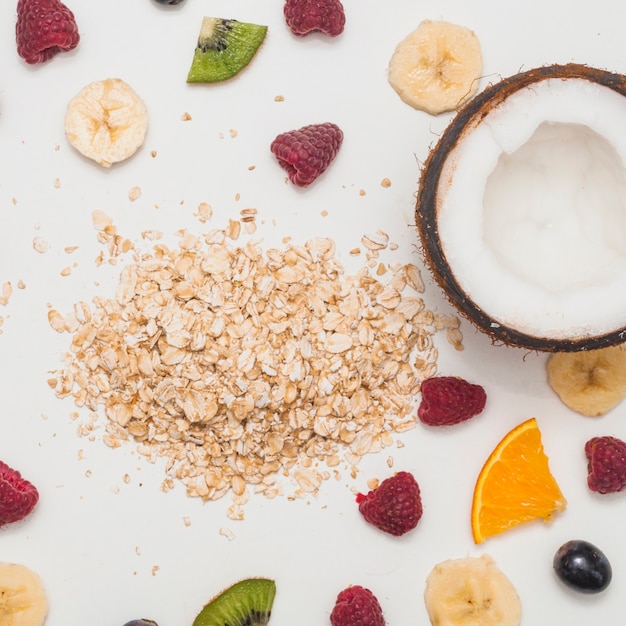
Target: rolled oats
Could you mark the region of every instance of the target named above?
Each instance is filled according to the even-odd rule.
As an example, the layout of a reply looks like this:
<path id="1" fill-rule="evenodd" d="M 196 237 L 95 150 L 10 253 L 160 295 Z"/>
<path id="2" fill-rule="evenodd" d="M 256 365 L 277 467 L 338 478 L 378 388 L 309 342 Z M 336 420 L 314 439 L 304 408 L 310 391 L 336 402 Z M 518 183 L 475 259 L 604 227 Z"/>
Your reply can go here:
<path id="1" fill-rule="evenodd" d="M 48 383 L 59 398 L 72 398 L 77 406 L 89 408 L 89 422 L 80 426 L 79 433 L 92 436 L 98 420 L 104 421 L 103 443 L 114 448 L 132 440 L 148 462 L 164 459 L 166 476 L 161 489 L 167 491 L 180 481 L 189 495 L 212 501 L 230 492 L 234 500 L 226 515 L 239 520 L 251 492 L 273 497 L 282 493 L 281 479 L 291 478 L 297 496 L 315 493 L 340 463 L 346 463 L 353 475 L 362 456 L 393 445 L 394 436 L 416 425 L 413 401 L 422 380 L 436 372 L 437 353 L 432 335 L 442 329 L 460 343 L 457 324 L 428 310 L 420 296 L 423 286 L 417 266 L 390 267 L 391 279 L 384 285 L 364 267 L 352 277 L 345 274 L 331 238 L 316 238 L 299 246 L 287 240 L 284 248 L 262 249 L 256 241 L 234 245 L 241 232 L 230 222 L 225 230 L 213 230 L 200 237 L 181 231 L 179 246 L 171 249 L 161 242 L 145 253 L 124 244 L 108 216 L 94 211 L 94 224 L 110 253 L 131 250 L 134 258 L 122 270 L 114 298 L 96 297 L 91 305 L 79 301 L 65 318 L 52 308 L 47 316 L 54 331 L 72 333 L 63 368 L 53 373 Z M 368 251 L 386 247 L 390 238 L 380 231 L 361 239 Z M 208 204 L 198 211 L 206 218 Z"/>

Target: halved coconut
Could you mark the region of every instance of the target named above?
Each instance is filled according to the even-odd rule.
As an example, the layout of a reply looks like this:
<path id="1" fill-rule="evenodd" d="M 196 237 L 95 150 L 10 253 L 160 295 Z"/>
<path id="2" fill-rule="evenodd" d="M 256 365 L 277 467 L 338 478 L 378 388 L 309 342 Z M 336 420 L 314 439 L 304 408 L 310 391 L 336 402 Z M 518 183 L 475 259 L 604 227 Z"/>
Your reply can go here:
<path id="1" fill-rule="evenodd" d="M 577 64 L 547 66 L 520 73 L 488 87 L 460 110 L 430 153 L 422 169 L 416 207 L 416 221 L 426 261 L 451 302 L 480 329 L 505 344 L 545 351 L 570 351 L 595 348 L 621 343 L 626 339 L 626 96 L 626 76 Z"/>

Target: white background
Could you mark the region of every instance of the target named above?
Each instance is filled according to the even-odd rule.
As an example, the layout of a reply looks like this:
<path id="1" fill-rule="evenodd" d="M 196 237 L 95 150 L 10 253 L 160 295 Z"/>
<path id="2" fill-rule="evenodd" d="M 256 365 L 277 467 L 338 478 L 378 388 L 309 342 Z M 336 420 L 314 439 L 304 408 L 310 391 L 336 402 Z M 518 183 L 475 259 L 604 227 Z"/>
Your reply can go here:
<path id="1" fill-rule="evenodd" d="M 117 626 L 142 615 L 164 626 L 188 625 L 211 595 L 240 578 L 255 575 L 275 577 L 278 589 L 272 625 L 326 625 L 337 593 L 351 583 L 370 587 L 378 597 L 390 626 L 428 623 L 422 596 L 426 576 L 439 560 L 490 553 L 520 592 L 524 625 L 620 623 L 626 591 L 626 494 L 601 497 L 587 491 L 583 443 L 593 435 L 608 434 L 626 438 L 625 405 L 597 420 L 569 412 L 545 385 L 545 356 L 496 346 L 464 323 L 465 351 L 456 352 L 440 340 L 439 371 L 481 382 L 489 393 L 485 414 L 453 429 L 434 431 L 420 426 L 400 437 L 405 446 L 365 458 L 358 477 L 326 482 L 318 496 L 303 500 L 251 498 L 240 523 L 225 517 L 230 498 L 207 504 L 187 497 L 180 485 L 167 495 L 160 491 L 163 466 L 146 464 L 130 447 L 114 450 L 77 436 L 72 402 L 57 399 L 47 385 L 48 372 L 59 367 L 70 336 L 55 334 L 46 321 L 49 306 L 68 313 L 74 302 L 112 293 L 119 268 L 97 268 L 94 260 L 100 249 L 90 215 L 95 208 L 110 214 L 122 235 L 137 241 L 142 230 L 159 229 L 170 239 L 176 230 L 220 227 L 246 207 L 258 208 L 259 234 L 269 246 L 288 234 L 301 243 L 314 235 L 333 236 L 348 270 L 356 267 L 348 253 L 365 233 L 382 228 L 400 246 L 392 260 L 421 264 L 412 216 L 420 164 L 452 116 L 431 117 L 402 103 L 385 80 L 387 63 L 397 43 L 424 19 L 445 19 L 474 29 L 484 53 L 484 85 L 533 66 L 573 61 L 626 72 L 625 6 L 604 0 L 592 3 L 528 0 L 524 3 L 390 0 L 345 0 L 346 29 L 339 38 L 292 36 L 285 25 L 279 0 L 187 0 L 177 7 L 161 7 L 149 0 L 71 1 L 82 39 L 77 49 L 38 67 L 27 66 L 15 53 L 15 2 L 4 1 L 0 10 L 0 282 L 14 285 L 0 336 L 0 457 L 38 485 L 42 500 L 28 519 L 0 530 L 0 560 L 24 563 L 42 575 L 51 606 L 47 626 Z M 475 547 L 470 534 L 469 515 L 474 481 L 486 456 L 508 430 L 532 415 L 538 419 L 552 469 L 570 505 L 551 526 L 533 522 Z M 150 128 L 145 147 L 132 159 L 107 171 L 79 156 L 64 140 L 63 120 L 66 103 L 84 84 L 109 77 L 121 77 L 134 87 L 149 108 Z M 190 86 L 185 81 L 203 15 L 232 18 L 269 25 L 268 37 L 251 65 L 236 79 L 224 85 Z M 422 489 L 425 515 L 415 531 L 400 539 L 383 535 L 360 520 L 352 491 L 367 489 L 367 479 L 388 476 L 387 456 L 393 456 L 395 469 L 413 471 Z M 305 191 L 287 184 L 268 147 L 278 133 L 307 124 L 333 120 L 346 134 L 340 154 L 326 174 Z M 614 583 L 599 596 L 581 596 L 561 586 L 552 572 L 553 551 L 570 538 L 584 538 L 604 549 L 614 566 Z M 203 227 L 193 214 L 199 202 L 209 202 L 215 211 L 211 224 Z M 430 284 L 427 305 L 440 313 L 450 310 L 439 290 Z M 47 240 L 50 249 L 43 255 L 32 249 L 35 236 Z M 132 203 L 127 194 L 132 186 L 142 187 L 142 198 Z M 393 182 L 389 189 L 379 185 L 384 176 Z"/>

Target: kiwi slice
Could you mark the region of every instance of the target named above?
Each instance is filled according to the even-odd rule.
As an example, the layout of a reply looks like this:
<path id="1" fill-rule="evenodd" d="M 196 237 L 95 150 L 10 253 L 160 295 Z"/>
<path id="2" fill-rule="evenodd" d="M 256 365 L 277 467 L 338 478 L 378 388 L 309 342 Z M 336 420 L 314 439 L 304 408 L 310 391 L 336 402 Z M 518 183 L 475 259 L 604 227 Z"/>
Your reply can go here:
<path id="1" fill-rule="evenodd" d="M 220 593 L 204 606 L 194 621 L 192 626 L 265 626 L 269 621 L 276 591 L 275 581 L 264 578 L 248 578 L 234 584 Z"/>
<path id="2" fill-rule="evenodd" d="M 239 73 L 251 60 L 264 40 L 268 29 L 267 26 L 243 22 L 237 20 L 208 17 L 203 17 L 202 25 L 190 70 L 187 79 L 187 83 L 208 83 L 224 81 Z"/>

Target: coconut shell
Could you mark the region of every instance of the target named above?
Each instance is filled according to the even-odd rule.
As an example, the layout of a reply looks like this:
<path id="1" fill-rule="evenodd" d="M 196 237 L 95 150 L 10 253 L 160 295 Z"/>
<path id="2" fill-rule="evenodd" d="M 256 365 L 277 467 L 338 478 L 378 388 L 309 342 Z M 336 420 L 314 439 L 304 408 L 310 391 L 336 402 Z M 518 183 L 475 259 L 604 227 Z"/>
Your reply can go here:
<path id="1" fill-rule="evenodd" d="M 514 328 L 508 327 L 490 317 L 489 313 L 475 304 L 469 294 L 462 289 L 448 263 L 439 236 L 437 207 L 440 181 L 448 156 L 462 138 L 471 131 L 495 108 L 517 91 L 547 79 L 586 79 L 626 96 L 626 76 L 580 64 L 548 65 L 513 75 L 487 87 L 461 108 L 440 137 L 437 143 L 430 152 L 421 170 L 415 212 L 415 220 L 421 244 L 421 251 L 427 266 L 453 306 L 476 327 L 490 336 L 494 342 L 538 351 L 553 352 L 569 352 L 599 348 L 622 343 L 626 340 L 626 325 L 603 335 L 577 335 L 571 338 L 553 338 L 533 336 Z"/>

